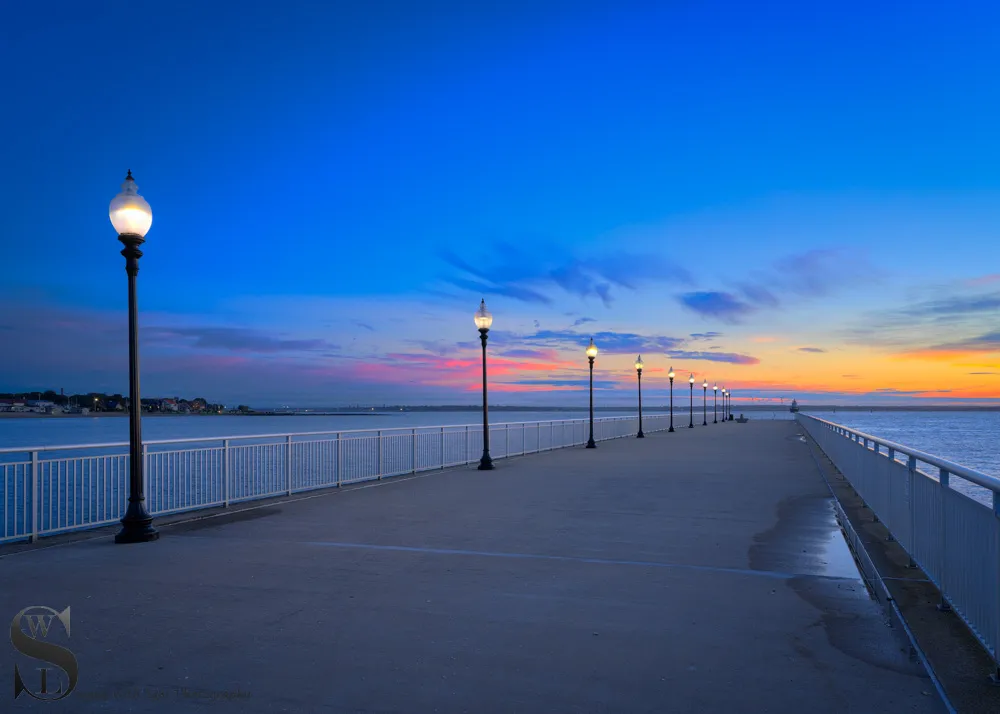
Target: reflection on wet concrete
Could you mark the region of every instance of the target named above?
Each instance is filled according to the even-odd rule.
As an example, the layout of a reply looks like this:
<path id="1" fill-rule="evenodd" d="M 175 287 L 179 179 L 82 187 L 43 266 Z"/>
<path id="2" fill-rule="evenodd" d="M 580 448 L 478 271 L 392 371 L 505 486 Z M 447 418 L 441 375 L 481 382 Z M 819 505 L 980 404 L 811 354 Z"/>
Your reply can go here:
<path id="1" fill-rule="evenodd" d="M 832 497 L 804 496 L 782 500 L 778 507 L 778 522 L 773 528 L 757 535 L 749 553 L 750 568 L 754 570 L 778 571 L 800 575 L 861 580 L 861 576 L 836 520 Z"/>

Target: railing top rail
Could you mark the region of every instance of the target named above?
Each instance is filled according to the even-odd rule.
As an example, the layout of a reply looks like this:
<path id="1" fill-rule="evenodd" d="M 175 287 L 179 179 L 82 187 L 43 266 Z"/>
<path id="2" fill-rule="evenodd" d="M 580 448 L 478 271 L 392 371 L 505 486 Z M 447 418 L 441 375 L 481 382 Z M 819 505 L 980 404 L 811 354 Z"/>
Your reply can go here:
<path id="1" fill-rule="evenodd" d="M 944 470 L 951 474 L 986 488 L 1000 495 L 1000 478 L 995 477 L 969 468 L 959 464 L 919 450 L 856 430 L 843 425 L 800 412 L 799 416 L 808 418 L 826 425 L 842 429 L 855 435 L 912 457 L 918 460 Z"/>
<path id="2" fill-rule="evenodd" d="M 420 426 L 358 429 L 346 430 L 328 430 L 305 432 L 290 432 L 266 434 L 221 435 L 217 436 L 158 440 L 144 440 L 143 445 L 163 445 L 170 444 L 216 442 L 228 440 L 269 439 L 279 438 L 344 434 L 367 434 L 373 432 L 411 432 L 415 429 L 433 430 L 478 427 L 480 424 L 452 424 L 448 425 L 424 425 Z M 8 447 L 0 448 L 0 454 L 9 453 L 45 452 L 90 449 L 129 447 L 129 441 L 108 443 L 16 447 Z M 555 424 L 585 422 L 589 420 L 585 417 L 574 419 L 529 421 L 525 422 L 499 422 L 490 424 L 491 428 L 508 425 L 525 426 L 539 424 Z M 613 421 L 638 418 L 635 416 L 611 416 L 609 417 L 596 417 L 594 422 L 605 421 Z"/>

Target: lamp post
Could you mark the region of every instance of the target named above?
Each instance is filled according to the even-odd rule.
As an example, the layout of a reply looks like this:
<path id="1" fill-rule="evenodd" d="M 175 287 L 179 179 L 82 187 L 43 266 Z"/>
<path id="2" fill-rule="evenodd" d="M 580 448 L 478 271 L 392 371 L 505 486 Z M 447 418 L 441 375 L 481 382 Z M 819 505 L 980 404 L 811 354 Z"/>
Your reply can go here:
<path id="1" fill-rule="evenodd" d="M 151 225 L 152 219 L 150 206 L 138 193 L 133 177 L 129 171 L 119 194 L 112 199 L 109 208 L 109 217 L 124 247 L 121 253 L 125 258 L 128 279 L 129 363 L 129 389 L 130 399 L 129 422 L 130 429 L 129 444 L 129 494 L 126 512 L 121 521 L 122 527 L 115 537 L 115 543 L 132 543 L 153 541 L 159 537 L 159 533 L 152 525 L 152 518 L 146 510 L 144 496 L 143 455 L 141 429 L 141 405 L 139 381 L 139 351 L 136 291 L 136 280 L 139 259 L 143 254 L 140 248 Z"/>
<path id="2" fill-rule="evenodd" d="M 717 416 L 718 387 L 716 383 L 713 386 L 714 401 L 713 410 L 713 423 L 718 423 Z"/>
<path id="3" fill-rule="evenodd" d="M 641 377 L 644 364 L 639 354 L 635 363 L 635 368 L 637 373 L 638 393 L 638 429 L 637 438 L 644 438 L 644 434 L 642 428 L 642 409 L 641 386 Z"/>
<path id="4" fill-rule="evenodd" d="M 723 423 L 727 422 L 726 421 L 726 393 L 727 391 L 725 387 L 722 387 L 721 389 L 723 400 Z"/>
<path id="5" fill-rule="evenodd" d="M 733 416 L 732 407 L 733 407 L 732 400 L 732 389 L 728 393 L 728 402 L 729 408 L 728 410 L 729 414 L 728 418 L 731 422 L 733 420 Z"/>
<path id="6" fill-rule="evenodd" d="M 674 432 L 673 419 L 673 385 L 675 374 L 671 366 L 668 374 L 670 385 L 670 416 L 668 433 Z"/>
<path id="7" fill-rule="evenodd" d="M 689 415 L 689 428 L 694 428 L 693 419 L 693 388 L 695 380 L 692 372 L 689 378 L 689 390 L 690 394 Z"/>
<path id="8" fill-rule="evenodd" d="M 596 448 L 596 444 L 594 438 L 594 424 L 593 401 L 593 372 L 595 359 L 598 351 L 591 337 L 590 343 L 586 350 L 586 353 L 589 361 L 590 379 L 590 389 L 589 387 L 590 398 L 589 439 L 585 448 Z"/>
<path id="9" fill-rule="evenodd" d="M 703 426 L 707 426 L 707 378 L 703 382 Z"/>
<path id="10" fill-rule="evenodd" d="M 487 386 L 487 368 L 486 351 L 488 335 L 493 319 L 491 314 L 486 307 L 483 299 L 474 319 L 480 334 L 482 347 L 483 389 L 483 453 L 478 468 L 480 470 L 490 470 L 494 469 L 493 461 L 489 453 L 489 432 Z"/>

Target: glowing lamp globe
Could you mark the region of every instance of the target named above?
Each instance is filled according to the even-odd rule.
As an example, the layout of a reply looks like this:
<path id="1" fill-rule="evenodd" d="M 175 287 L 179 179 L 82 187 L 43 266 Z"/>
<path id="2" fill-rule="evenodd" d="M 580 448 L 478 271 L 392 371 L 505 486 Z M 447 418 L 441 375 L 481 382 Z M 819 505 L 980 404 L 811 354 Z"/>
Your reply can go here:
<path id="1" fill-rule="evenodd" d="M 590 343 L 586 350 L 586 355 L 590 358 L 594 358 L 598 355 L 598 350 L 594 343 L 591 337 Z"/>
<path id="2" fill-rule="evenodd" d="M 644 364 L 642 360 L 641 356 L 640 354 L 635 362 L 635 367 L 637 371 L 641 372 L 644 367 Z"/>
<path id="3" fill-rule="evenodd" d="M 689 383 L 693 385 L 695 381 L 695 379 L 692 372 L 691 376 L 690 374 Z"/>
<path id="4" fill-rule="evenodd" d="M 703 389 L 707 389 L 707 380 L 704 380 L 703 383 Z"/>
<path id="5" fill-rule="evenodd" d="M 138 194 L 136 185 L 130 171 L 121 187 L 121 192 L 112 199 L 109 208 L 109 216 L 113 226 L 119 235 L 126 234 L 132 234 L 144 237 L 150 228 L 152 221 L 152 214 L 150 206 L 142 196 Z"/>
<path id="6" fill-rule="evenodd" d="M 479 308 L 475 315 L 475 323 L 478 329 L 483 330 L 487 330 L 491 327 L 493 319 L 492 315 L 487 309 L 485 305 L 485 300 L 483 299 Z"/>
<path id="7" fill-rule="evenodd" d="M 713 386 L 713 391 L 718 391 L 719 388 L 718 388 L 717 384 Z"/>
<path id="8" fill-rule="evenodd" d="M 672 368 L 673 367 L 671 367 L 668 374 L 668 378 L 671 380 L 673 380 L 675 376 L 675 374 Z"/>

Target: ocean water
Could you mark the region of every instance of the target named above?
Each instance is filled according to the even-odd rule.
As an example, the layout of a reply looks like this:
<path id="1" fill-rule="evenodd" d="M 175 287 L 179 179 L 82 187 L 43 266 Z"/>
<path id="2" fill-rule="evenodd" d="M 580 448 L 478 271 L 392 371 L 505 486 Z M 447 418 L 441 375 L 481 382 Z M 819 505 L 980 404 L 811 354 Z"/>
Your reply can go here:
<path id="1" fill-rule="evenodd" d="M 224 415 L 200 416 L 143 416 L 142 427 L 144 441 L 180 439 L 213 438 L 280 434 L 443 426 L 482 425 L 482 413 L 471 411 L 450 412 L 430 411 L 426 412 L 376 412 L 369 414 L 327 416 L 322 415 L 252 416 Z M 82 416 L 78 417 L 56 417 L 0 418 L 0 449 L 128 442 L 128 416 Z M 509 422 L 541 422 L 588 418 L 588 411 L 495 411 L 490 414 L 491 425 Z M 598 411 L 594 417 L 633 416 L 635 411 L 624 409 L 620 411 Z M 661 411 L 643 410 L 647 414 Z"/>
<path id="2" fill-rule="evenodd" d="M 925 411 L 862 412 L 861 411 L 808 411 L 812 415 L 878 437 L 929 453 L 992 476 L 1000 477 L 1000 411 L 985 412 Z"/>

